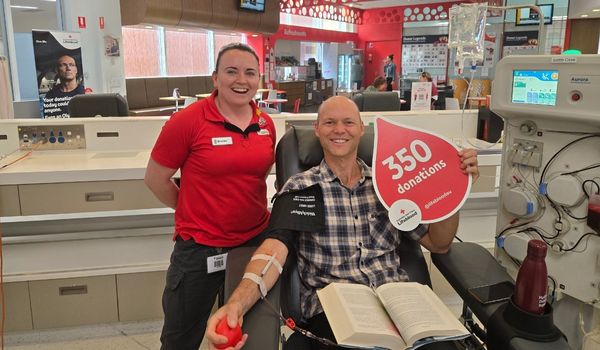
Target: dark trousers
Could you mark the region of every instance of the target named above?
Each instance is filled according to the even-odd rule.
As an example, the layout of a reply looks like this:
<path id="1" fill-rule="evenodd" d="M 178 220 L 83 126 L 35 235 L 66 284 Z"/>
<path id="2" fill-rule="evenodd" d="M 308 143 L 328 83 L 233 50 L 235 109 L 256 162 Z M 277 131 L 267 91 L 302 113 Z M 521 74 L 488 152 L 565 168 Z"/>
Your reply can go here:
<path id="1" fill-rule="evenodd" d="M 221 248 L 205 246 L 196 243 L 191 239 L 184 242 L 179 236 L 176 240 L 166 278 L 166 283 L 162 299 L 162 303 L 164 314 L 164 323 L 161 336 L 161 350 L 198 350 L 204 336 L 207 321 L 216 298 L 224 283 L 225 271 L 207 273 L 207 258 L 216 255 L 228 252 L 232 248 Z M 263 240 L 261 235 L 244 244 L 250 246 L 256 246 Z"/>
<path id="2" fill-rule="evenodd" d="M 393 89 L 392 84 L 393 78 L 391 77 L 386 77 L 387 87 L 387 91 L 392 91 Z"/>

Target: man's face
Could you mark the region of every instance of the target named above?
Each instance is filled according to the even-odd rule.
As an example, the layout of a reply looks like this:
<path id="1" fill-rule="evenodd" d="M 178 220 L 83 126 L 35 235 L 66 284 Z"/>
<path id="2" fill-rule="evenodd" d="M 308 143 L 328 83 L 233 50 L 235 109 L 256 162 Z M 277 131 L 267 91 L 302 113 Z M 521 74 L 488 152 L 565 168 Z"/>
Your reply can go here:
<path id="1" fill-rule="evenodd" d="M 78 72 L 76 62 L 72 57 L 68 56 L 63 56 L 58 59 L 57 68 L 59 77 L 62 83 L 69 81 L 75 80 Z"/>
<path id="2" fill-rule="evenodd" d="M 357 151 L 361 136 L 364 134 L 364 125 L 360 118 L 359 112 L 354 102 L 342 97 L 337 97 L 333 99 L 335 100 L 324 102 L 328 104 L 322 108 L 315 126 L 315 134 L 319 139 L 323 149 L 326 158 L 356 158 Z"/>

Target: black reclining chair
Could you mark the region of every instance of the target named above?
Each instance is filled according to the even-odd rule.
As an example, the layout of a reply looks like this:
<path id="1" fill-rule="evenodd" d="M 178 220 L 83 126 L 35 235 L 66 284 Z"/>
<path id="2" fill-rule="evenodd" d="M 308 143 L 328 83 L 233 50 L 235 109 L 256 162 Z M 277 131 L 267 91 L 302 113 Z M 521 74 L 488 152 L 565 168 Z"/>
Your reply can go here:
<path id="1" fill-rule="evenodd" d="M 500 304 L 481 305 L 467 292 L 468 288 L 512 279 L 485 248 L 473 243 L 454 243 L 449 254 L 432 254 L 433 261 L 438 268 L 478 317 L 485 324 Z M 308 126 L 292 126 L 283 136 L 277 146 L 276 161 L 277 185 L 280 189 L 290 176 L 319 164 L 323 157 L 322 149 L 312 127 Z M 276 314 L 260 301 L 244 317 L 243 332 L 250 334 L 244 350 L 278 350 L 281 324 Z M 281 278 L 268 294 L 268 298 L 275 307 L 280 307 L 284 317 L 292 317 L 301 328 L 305 324 L 300 307 L 300 282 L 295 258 L 291 254 L 287 260 Z M 399 251 L 403 267 L 407 272 L 411 280 L 431 286 L 431 282 L 427 266 L 418 242 L 406 239 L 402 241 Z M 227 299 L 240 280 L 245 266 L 255 248 L 239 248 L 229 252 L 225 285 L 225 298 Z M 536 343 L 517 338 L 510 342 L 512 350 L 540 350 L 544 349 L 561 350 L 570 349 L 564 340 L 548 343 Z M 367 127 L 359 145 L 358 156 L 371 166 L 374 137 L 373 127 Z M 451 350 L 462 349 L 461 345 L 453 342 L 432 343 L 420 349 L 427 350 Z M 285 343 L 283 349 L 293 344 L 295 348 L 308 348 L 308 340 L 295 332 Z"/>
<path id="2" fill-rule="evenodd" d="M 75 95 L 69 102 L 68 107 L 68 112 L 71 118 L 82 117 L 93 117 L 100 116 L 104 117 L 125 116 L 129 116 L 128 104 L 124 97 L 117 93 L 100 93 L 96 94 Z"/>
<path id="3" fill-rule="evenodd" d="M 399 111 L 401 106 L 400 101 L 399 95 L 395 92 L 391 91 L 386 91 L 384 92 L 364 92 L 360 94 L 355 95 L 352 99 L 358 107 L 360 111 Z"/>

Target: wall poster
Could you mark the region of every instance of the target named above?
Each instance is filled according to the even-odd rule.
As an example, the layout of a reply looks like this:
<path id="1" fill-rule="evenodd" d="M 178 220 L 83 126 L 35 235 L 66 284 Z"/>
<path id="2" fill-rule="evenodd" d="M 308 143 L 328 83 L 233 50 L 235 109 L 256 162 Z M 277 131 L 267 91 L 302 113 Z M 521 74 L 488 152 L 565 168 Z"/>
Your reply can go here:
<path id="1" fill-rule="evenodd" d="M 81 52 L 81 42 L 79 33 L 50 31 L 40 31 L 35 30 L 32 32 L 38 89 L 42 118 L 68 118 L 68 103 L 73 96 L 85 93 Z"/>

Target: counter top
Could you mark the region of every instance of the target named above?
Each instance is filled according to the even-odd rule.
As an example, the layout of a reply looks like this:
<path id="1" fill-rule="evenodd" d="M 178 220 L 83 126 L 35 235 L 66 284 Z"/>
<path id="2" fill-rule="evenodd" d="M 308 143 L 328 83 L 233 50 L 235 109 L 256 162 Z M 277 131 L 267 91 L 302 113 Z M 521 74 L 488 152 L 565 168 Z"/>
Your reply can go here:
<path id="1" fill-rule="evenodd" d="M 92 152 L 84 150 L 71 150 L 67 151 L 34 151 L 27 157 L 5 168 L 0 170 L 0 185 L 8 185 L 42 183 L 51 183 L 118 180 L 139 179 L 144 179 L 145 170 L 150 154 L 150 150 L 133 150 Z M 0 161 L 0 166 L 28 153 L 21 150 Z"/>

